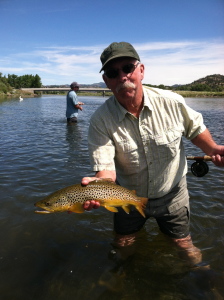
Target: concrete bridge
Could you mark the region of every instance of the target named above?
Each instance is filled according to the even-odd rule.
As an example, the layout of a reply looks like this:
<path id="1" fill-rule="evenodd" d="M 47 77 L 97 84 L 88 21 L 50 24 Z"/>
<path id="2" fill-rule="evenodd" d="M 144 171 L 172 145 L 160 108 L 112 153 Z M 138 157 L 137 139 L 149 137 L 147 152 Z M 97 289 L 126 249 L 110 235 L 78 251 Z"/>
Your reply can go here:
<path id="1" fill-rule="evenodd" d="M 19 90 L 23 91 L 27 91 L 32 93 L 37 92 L 55 91 L 65 91 L 65 92 L 70 90 L 69 86 L 68 88 L 64 87 L 65 88 L 22 88 Z M 79 88 L 79 91 L 90 92 L 102 92 L 103 96 L 106 92 L 112 91 L 110 89 L 106 88 Z"/>

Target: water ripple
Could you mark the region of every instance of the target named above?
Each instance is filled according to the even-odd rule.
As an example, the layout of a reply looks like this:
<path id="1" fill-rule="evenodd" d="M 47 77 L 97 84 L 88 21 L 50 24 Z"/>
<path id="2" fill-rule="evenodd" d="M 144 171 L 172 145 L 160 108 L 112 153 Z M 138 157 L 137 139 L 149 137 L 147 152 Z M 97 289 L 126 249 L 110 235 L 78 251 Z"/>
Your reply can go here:
<path id="1" fill-rule="evenodd" d="M 168 246 L 166 238 L 161 234 L 155 221 L 151 218 L 141 233 L 135 258 L 126 266 L 126 277 L 119 282 L 120 292 L 114 293 L 98 283 L 113 265 L 107 257 L 113 237 L 113 214 L 102 208 L 92 212 L 81 214 L 54 214 L 45 216 L 34 214 L 34 203 L 55 190 L 79 182 L 82 177 L 92 174 L 89 164 L 87 144 L 87 135 L 90 116 L 105 99 L 101 97 L 79 97 L 85 103 L 84 110 L 79 115 L 79 122 L 73 126 L 67 126 L 64 114 L 66 105 L 64 96 L 47 96 L 36 98 L 26 98 L 22 103 L 17 100 L 3 101 L 0 105 L 0 147 L 1 207 L 0 216 L 1 234 L 0 264 L 1 283 L 0 284 L 1 294 L 4 299 L 24 299 L 29 298 L 38 300 L 67 299 L 75 295 L 76 300 L 82 299 L 165 299 L 214 299 L 214 288 L 208 289 L 211 279 L 214 284 L 216 291 L 224 295 L 224 290 L 222 285 L 224 260 L 223 250 L 224 240 L 223 232 L 224 214 L 224 194 L 223 187 L 224 169 L 220 169 L 209 163 L 210 172 L 204 178 L 196 178 L 191 174 L 189 162 L 188 182 L 191 208 L 191 232 L 195 245 L 201 249 L 204 258 L 213 268 L 213 277 L 208 279 L 205 275 L 193 273 L 181 264 L 174 249 Z M 185 99 L 189 105 L 203 113 L 205 122 L 217 142 L 224 144 L 224 125 L 223 121 L 224 99 L 190 99 Z M 186 155 L 201 155 L 197 148 L 189 142 L 185 142 Z"/>

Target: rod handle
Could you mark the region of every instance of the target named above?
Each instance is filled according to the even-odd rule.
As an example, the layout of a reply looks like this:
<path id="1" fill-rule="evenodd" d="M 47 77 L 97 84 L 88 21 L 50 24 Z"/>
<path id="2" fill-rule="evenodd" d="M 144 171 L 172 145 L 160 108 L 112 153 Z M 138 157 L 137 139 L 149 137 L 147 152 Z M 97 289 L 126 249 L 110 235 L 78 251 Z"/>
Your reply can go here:
<path id="1" fill-rule="evenodd" d="M 210 156 L 204 155 L 206 156 L 188 156 L 186 157 L 188 161 L 189 160 L 195 160 L 198 161 L 196 160 L 211 161 L 212 159 L 212 157 Z"/>

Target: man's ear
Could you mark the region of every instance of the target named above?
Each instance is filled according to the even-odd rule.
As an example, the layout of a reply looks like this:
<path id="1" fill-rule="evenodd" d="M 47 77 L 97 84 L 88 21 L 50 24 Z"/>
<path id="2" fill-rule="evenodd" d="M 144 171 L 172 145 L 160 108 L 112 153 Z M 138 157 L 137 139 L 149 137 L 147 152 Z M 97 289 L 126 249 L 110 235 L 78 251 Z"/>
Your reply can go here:
<path id="1" fill-rule="evenodd" d="M 140 65 L 141 75 L 141 80 L 145 79 L 144 78 L 144 73 L 145 69 L 144 64 L 142 64 Z"/>

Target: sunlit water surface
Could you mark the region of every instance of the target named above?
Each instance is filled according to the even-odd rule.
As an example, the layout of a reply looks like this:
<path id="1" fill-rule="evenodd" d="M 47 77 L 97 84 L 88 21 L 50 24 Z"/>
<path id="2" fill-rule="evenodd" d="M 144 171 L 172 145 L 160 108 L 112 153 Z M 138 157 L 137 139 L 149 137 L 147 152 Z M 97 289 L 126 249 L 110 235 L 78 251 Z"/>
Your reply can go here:
<path id="1" fill-rule="evenodd" d="M 188 182 L 191 199 L 191 232 L 195 245 L 201 249 L 204 262 L 210 265 L 210 270 L 196 270 L 185 266 L 165 237 L 160 233 L 154 220 L 150 219 L 140 235 L 135 254 L 119 274 L 111 272 L 115 265 L 108 257 L 113 237 L 112 213 L 103 208 L 81 214 L 69 214 L 65 213 L 45 215 L 35 214 L 33 204 L 55 190 L 79 182 L 83 176 L 92 175 L 89 163 L 87 145 L 87 133 L 90 116 L 106 99 L 102 97 L 79 97 L 85 103 L 84 110 L 79 115 L 79 122 L 73 126 L 67 126 L 65 119 L 65 96 L 47 96 L 36 98 L 27 98 L 20 103 L 18 99 L 2 101 L 0 105 L 0 157 L 1 199 L 0 222 L 1 227 L 0 266 L 0 287 L 1 299 L 8 300 L 33 299 L 38 300 L 93 299 L 126 299 L 157 300 L 224 299 L 224 235 L 223 231 L 224 219 L 224 190 L 223 186 L 224 170 L 209 163 L 210 172 L 204 177 L 198 178 L 191 174 L 189 165 Z M 203 113 L 205 122 L 217 142 L 224 144 L 224 99 L 194 99 L 187 98 L 186 102 L 193 108 Z M 186 155 L 198 155 L 203 154 L 187 140 L 186 145 Z"/>

